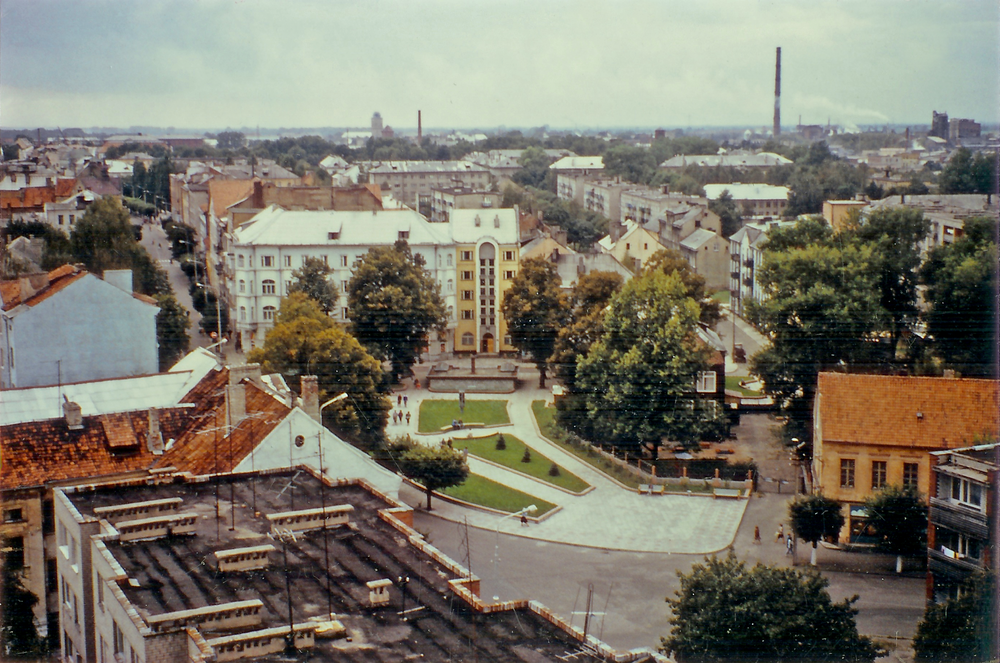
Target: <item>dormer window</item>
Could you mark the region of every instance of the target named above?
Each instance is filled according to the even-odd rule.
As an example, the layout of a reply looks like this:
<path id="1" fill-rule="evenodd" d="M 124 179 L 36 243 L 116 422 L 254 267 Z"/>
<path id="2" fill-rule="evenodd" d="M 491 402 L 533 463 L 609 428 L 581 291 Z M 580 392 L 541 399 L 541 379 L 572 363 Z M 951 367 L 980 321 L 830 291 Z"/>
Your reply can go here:
<path id="1" fill-rule="evenodd" d="M 477 228 L 481 226 L 481 219 L 479 215 L 476 215 L 474 219 L 474 224 Z"/>
<path id="2" fill-rule="evenodd" d="M 340 238 L 340 234 L 339 230 L 334 232 L 329 232 L 328 235 L 328 240 L 339 240 Z"/>
<path id="3" fill-rule="evenodd" d="M 494 220 L 494 227 L 499 229 L 500 225 L 500 220 L 498 215 L 495 215 Z"/>
<path id="4" fill-rule="evenodd" d="M 398 239 L 400 240 L 404 240 L 409 239 L 409 231 L 399 231 L 398 234 Z"/>

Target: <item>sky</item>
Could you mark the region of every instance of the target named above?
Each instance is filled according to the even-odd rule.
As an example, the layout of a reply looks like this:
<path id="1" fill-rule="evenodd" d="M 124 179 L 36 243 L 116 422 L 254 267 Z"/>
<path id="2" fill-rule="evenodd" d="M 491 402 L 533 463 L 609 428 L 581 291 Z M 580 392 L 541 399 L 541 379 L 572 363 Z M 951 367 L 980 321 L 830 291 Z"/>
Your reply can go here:
<path id="1" fill-rule="evenodd" d="M 0 0 L 0 127 L 155 127 L 218 129 L 252 127 L 368 127 L 373 111 L 380 111 L 386 124 L 405 131 L 415 129 L 417 110 L 422 110 L 424 127 L 498 128 L 548 126 L 555 128 L 728 126 L 769 127 L 773 112 L 775 47 L 782 47 L 782 125 L 807 124 L 929 124 L 932 109 L 989 123 L 1000 121 L 1000 4 L 993 0 L 819 0 L 813 1 L 697 0 L 353 0 Z"/>

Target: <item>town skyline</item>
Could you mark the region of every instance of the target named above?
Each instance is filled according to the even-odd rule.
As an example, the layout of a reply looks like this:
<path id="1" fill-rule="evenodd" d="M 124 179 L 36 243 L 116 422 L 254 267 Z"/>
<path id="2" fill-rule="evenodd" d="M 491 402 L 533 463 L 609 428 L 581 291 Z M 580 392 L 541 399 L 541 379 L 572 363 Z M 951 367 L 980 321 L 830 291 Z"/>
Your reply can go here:
<path id="1" fill-rule="evenodd" d="M 785 127 L 796 123 L 853 126 L 928 123 L 932 109 L 986 123 L 997 123 L 1000 92 L 996 76 L 1000 9 L 993 3 L 822 3 L 806 7 L 787 2 L 755 3 L 714 2 L 697 4 L 624 2 L 613 4 L 553 2 L 535 8 L 522 1 L 474 8 L 448 1 L 405 4 L 393 0 L 372 6 L 299 2 L 294 12 L 274 2 L 222 3 L 31 3 L 7 0 L 0 29 L 0 114 L 4 126 L 237 128 L 256 127 L 363 127 L 378 110 L 388 124 L 404 131 L 416 125 L 416 110 L 423 111 L 424 127 L 556 127 L 573 131 L 601 127 L 764 127 L 772 124 L 775 47 L 782 47 L 782 116 Z"/>

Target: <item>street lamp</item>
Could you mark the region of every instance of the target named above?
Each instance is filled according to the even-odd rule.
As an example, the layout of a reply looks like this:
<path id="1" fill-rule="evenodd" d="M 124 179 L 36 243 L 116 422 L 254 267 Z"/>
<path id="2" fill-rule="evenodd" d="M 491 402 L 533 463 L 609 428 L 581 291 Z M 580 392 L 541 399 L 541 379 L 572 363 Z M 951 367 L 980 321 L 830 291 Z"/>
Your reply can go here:
<path id="1" fill-rule="evenodd" d="M 329 558 L 327 525 L 326 502 L 325 498 L 326 492 L 325 470 L 323 461 L 322 420 L 322 413 L 325 408 L 347 397 L 347 393 L 343 392 L 320 405 L 319 412 L 319 428 L 317 435 L 319 458 L 319 469 L 321 485 L 321 504 L 323 516 L 323 533 L 325 570 L 327 578 L 328 612 L 332 620 L 332 596 L 331 575 L 329 569 Z"/>

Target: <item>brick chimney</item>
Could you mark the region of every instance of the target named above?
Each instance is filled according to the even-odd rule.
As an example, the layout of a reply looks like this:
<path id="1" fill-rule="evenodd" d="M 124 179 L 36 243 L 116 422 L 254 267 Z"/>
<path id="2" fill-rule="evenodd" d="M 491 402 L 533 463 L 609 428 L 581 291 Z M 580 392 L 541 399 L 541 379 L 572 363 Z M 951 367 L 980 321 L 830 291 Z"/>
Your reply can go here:
<path id="1" fill-rule="evenodd" d="M 79 404 L 71 401 L 64 395 L 63 412 L 67 425 L 70 430 L 79 430 L 83 428 L 82 408 Z"/>
<path id="2" fill-rule="evenodd" d="M 148 414 L 147 448 L 153 455 L 161 455 L 164 450 L 162 434 L 160 429 L 159 412 L 156 407 L 150 407 Z"/>
<path id="3" fill-rule="evenodd" d="M 309 375 L 301 376 L 300 387 L 300 394 L 302 403 L 301 407 L 306 413 L 318 422 L 320 421 L 318 382 L 317 376 Z"/>
<path id="4" fill-rule="evenodd" d="M 19 281 L 20 298 L 22 302 L 30 298 L 48 286 L 50 282 L 47 273 L 42 272 L 20 276 Z"/>
<path id="5" fill-rule="evenodd" d="M 262 387 L 261 369 L 259 364 L 254 363 L 229 368 L 229 383 L 227 391 L 230 425 L 235 426 L 247 416 L 246 399 L 246 386 L 243 380 L 249 380 Z"/>
<path id="6" fill-rule="evenodd" d="M 609 224 L 609 228 L 610 238 L 612 243 L 616 243 L 622 237 L 624 233 L 625 227 L 620 221 L 613 221 Z"/>

